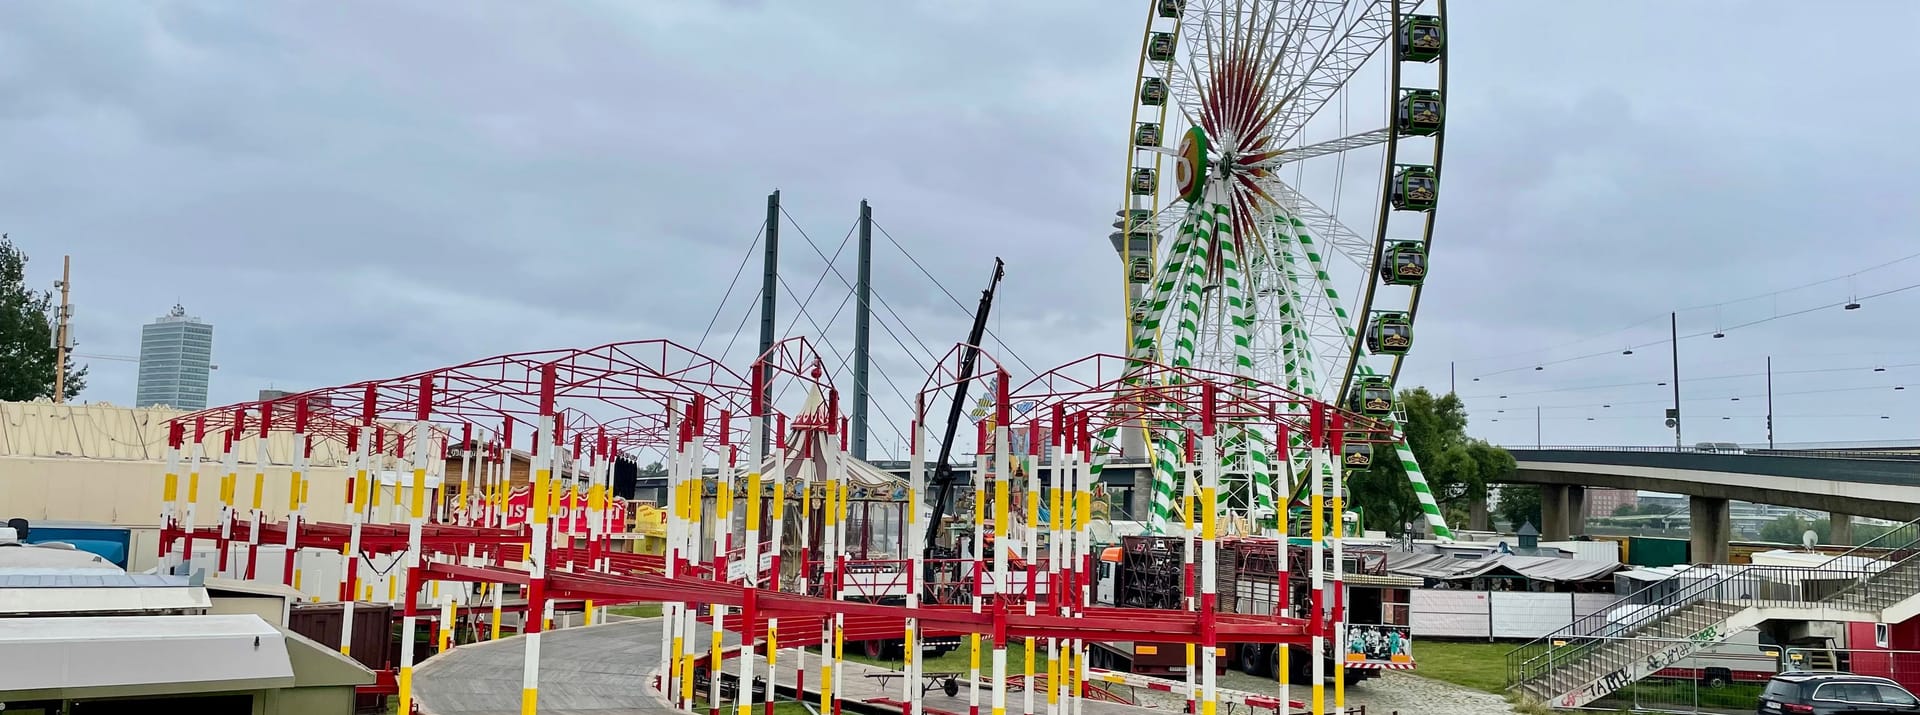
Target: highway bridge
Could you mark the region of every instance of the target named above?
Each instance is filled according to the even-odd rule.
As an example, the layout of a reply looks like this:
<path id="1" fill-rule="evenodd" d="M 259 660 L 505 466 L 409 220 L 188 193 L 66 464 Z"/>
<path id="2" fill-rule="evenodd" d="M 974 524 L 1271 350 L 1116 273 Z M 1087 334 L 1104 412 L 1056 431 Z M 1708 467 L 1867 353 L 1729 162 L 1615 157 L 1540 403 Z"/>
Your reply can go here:
<path id="1" fill-rule="evenodd" d="M 1852 532 L 1845 514 L 1904 521 L 1920 518 L 1920 449 L 1783 450 L 1745 449 L 1728 445 L 1716 448 L 1593 446 L 1509 449 L 1516 461 L 1516 471 L 1503 481 L 1542 485 L 1542 539 L 1562 539 L 1583 529 L 1584 487 L 1600 487 L 1661 492 L 1688 495 L 1695 562 L 1724 562 L 1731 533 L 1728 501 L 1735 500 L 1817 510 L 1835 514 L 1831 540 L 1844 542 Z"/>

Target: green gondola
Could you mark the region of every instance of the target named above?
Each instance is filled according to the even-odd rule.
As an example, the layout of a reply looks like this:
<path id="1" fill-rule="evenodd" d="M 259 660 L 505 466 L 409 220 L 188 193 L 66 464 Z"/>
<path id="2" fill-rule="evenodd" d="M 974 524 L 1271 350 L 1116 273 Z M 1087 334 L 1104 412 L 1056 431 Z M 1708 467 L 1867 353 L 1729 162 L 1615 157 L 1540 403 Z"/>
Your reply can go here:
<path id="1" fill-rule="evenodd" d="M 1411 286 L 1420 285 L 1423 281 L 1427 271 L 1427 253 L 1423 244 L 1415 241 L 1402 241 L 1389 244 L 1383 254 L 1379 270 L 1380 277 L 1386 284 Z"/>
<path id="2" fill-rule="evenodd" d="M 1390 415 L 1394 408 L 1394 395 L 1390 380 L 1387 376 L 1375 375 L 1364 375 L 1359 377 L 1348 393 L 1346 407 L 1350 411 L 1371 417 L 1384 417 Z"/>
<path id="3" fill-rule="evenodd" d="M 1139 147 L 1159 147 L 1162 141 L 1160 125 L 1156 123 L 1145 122 L 1137 124 L 1134 136 L 1134 146 Z"/>
<path id="4" fill-rule="evenodd" d="M 1444 29 L 1440 17 L 1427 15 L 1410 15 L 1403 18 L 1396 34 L 1396 53 L 1401 61 L 1429 62 L 1438 58 L 1444 52 Z"/>
<path id="5" fill-rule="evenodd" d="M 1362 469 L 1370 466 L 1372 453 L 1372 444 L 1361 440 L 1366 439 L 1366 434 L 1358 432 L 1348 432 L 1344 434 L 1341 452 L 1341 458 L 1344 466 L 1349 469 Z"/>
<path id="6" fill-rule="evenodd" d="M 1391 198 L 1392 205 L 1396 210 L 1417 211 L 1430 211 L 1437 205 L 1437 176 L 1432 166 L 1416 165 L 1400 165 L 1394 177 Z"/>
<path id="7" fill-rule="evenodd" d="M 1401 92 L 1396 111 L 1396 122 L 1399 132 L 1407 135 L 1430 136 L 1440 131 L 1443 123 L 1444 107 L 1440 93 L 1436 90 L 1424 89 L 1409 89 Z"/>
<path id="8" fill-rule="evenodd" d="M 1143 79 L 1139 94 L 1141 104 L 1152 106 L 1162 106 L 1166 101 L 1168 94 L 1168 86 L 1165 80 L 1157 77 L 1148 77 Z"/>
<path id="9" fill-rule="evenodd" d="M 1147 46 L 1147 54 L 1150 61 L 1157 62 L 1167 62 L 1173 58 L 1176 44 L 1175 35 L 1169 32 L 1154 32 L 1149 35 Z"/>
<path id="10" fill-rule="evenodd" d="M 1155 171 L 1150 168 L 1141 168 L 1134 171 L 1130 184 L 1131 193 L 1135 195 L 1144 196 L 1153 194 L 1157 183 Z"/>
<path id="11" fill-rule="evenodd" d="M 1398 355 L 1405 354 L 1410 348 L 1413 335 L 1411 318 L 1405 313 L 1381 311 L 1373 314 L 1367 327 L 1366 345 L 1370 353 Z"/>
<path id="12" fill-rule="evenodd" d="M 1159 16 L 1165 18 L 1175 18 L 1180 16 L 1184 8 L 1184 0 L 1159 0 L 1157 7 Z"/>
<path id="13" fill-rule="evenodd" d="M 1151 281 L 1152 273 L 1152 263 L 1149 257 L 1134 257 L 1129 268 L 1129 282 L 1133 284 L 1146 284 Z"/>

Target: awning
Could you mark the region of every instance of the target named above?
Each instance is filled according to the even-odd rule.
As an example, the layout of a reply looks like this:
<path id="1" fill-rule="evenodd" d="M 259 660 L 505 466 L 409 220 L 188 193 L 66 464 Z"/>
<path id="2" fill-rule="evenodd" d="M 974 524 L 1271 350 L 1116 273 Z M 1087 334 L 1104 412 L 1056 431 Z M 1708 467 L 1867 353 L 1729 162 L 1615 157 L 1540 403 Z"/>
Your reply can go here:
<path id="1" fill-rule="evenodd" d="M 1491 555 L 1480 558 L 1456 558 L 1440 554 L 1405 554 L 1390 552 L 1387 567 L 1389 573 L 1445 581 L 1467 580 L 1482 577 L 1518 577 L 1530 580 L 1560 583 L 1589 581 L 1607 576 L 1622 568 L 1620 564 L 1573 559 L 1509 555 Z"/>

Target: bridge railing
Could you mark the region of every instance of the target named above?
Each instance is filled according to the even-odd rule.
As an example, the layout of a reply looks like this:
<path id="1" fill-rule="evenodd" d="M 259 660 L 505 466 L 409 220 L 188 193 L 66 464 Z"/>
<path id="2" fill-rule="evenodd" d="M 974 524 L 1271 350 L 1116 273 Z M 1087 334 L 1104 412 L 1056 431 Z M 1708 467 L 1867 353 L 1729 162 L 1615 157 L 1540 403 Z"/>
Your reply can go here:
<path id="1" fill-rule="evenodd" d="M 1881 571 L 1920 556 L 1920 518 L 1886 532 L 1814 566 L 1748 566 L 1728 571 L 1690 569 L 1648 584 L 1561 629 L 1517 647 L 1507 655 L 1509 689 L 1590 656 L 1631 658 L 1630 653 L 1607 653 L 1600 650 L 1607 642 L 1633 634 L 1636 628 L 1653 625 L 1696 603 L 1712 600 L 1751 606 L 1808 606 L 1828 600 L 1851 589 Z M 1639 607 L 1620 616 L 1615 612 L 1630 607 Z M 1685 638 L 1694 634 L 1667 634 Z"/>
<path id="2" fill-rule="evenodd" d="M 1525 452 L 1564 451 L 1723 455 L 1731 456 L 1746 455 L 1756 456 L 1909 461 L 1920 461 L 1920 447 L 1914 447 L 1912 451 L 1849 449 L 1779 449 L 1720 447 L 1677 447 L 1634 445 L 1506 445 L 1507 450 Z"/>

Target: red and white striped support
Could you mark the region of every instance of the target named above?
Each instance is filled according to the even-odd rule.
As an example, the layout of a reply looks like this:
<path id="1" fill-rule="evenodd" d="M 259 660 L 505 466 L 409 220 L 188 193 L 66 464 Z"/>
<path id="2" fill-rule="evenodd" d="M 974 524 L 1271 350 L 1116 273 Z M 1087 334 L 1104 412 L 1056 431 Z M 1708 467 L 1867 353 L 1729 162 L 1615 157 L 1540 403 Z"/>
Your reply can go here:
<path id="1" fill-rule="evenodd" d="M 1311 636 L 1311 707 L 1313 715 L 1324 715 L 1325 709 L 1324 681 L 1326 676 L 1324 659 L 1326 652 L 1325 634 L 1326 616 L 1323 577 L 1325 530 L 1325 475 L 1329 469 L 1326 460 L 1325 412 L 1321 403 L 1314 403 L 1311 408 L 1311 457 L 1309 463 L 1311 526 L 1311 563 L 1309 568 L 1311 588 L 1311 609 L 1309 625 Z"/>
<path id="2" fill-rule="evenodd" d="M 256 442 L 256 462 L 252 493 L 248 542 L 248 557 L 244 575 L 246 580 L 254 580 L 257 570 L 260 532 L 263 521 L 263 501 L 267 465 L 269 461 L 268 442 L 271 426 L 272 404 L 261 407 L 258 435 Z M 289 553 L 285 556 L 290 559 L 294 556 Z"/>
<path id="3" fill-rule="evenodd" d="M 244 425 L 245 411 L 236 412 L 234 426 L 222 433 L 222 449 L 221 460 L 225 474 L 221 482 L 221 507 L 219 527 L 217 567 L 216 576 L 229 577 L 231 544 L 238 476 L 237 456 L 233 448 L 237 433 Z"/>
<path id="4" fill-rule="evenodd" d="M 418 606 L 425 584 L 421 583 L 421 548 L 424 522 L 429 448 L 429 428 L 428 419 L 432 409 L 432 377 L 425 377 L 420 380 L 416 417 L 413 428 L 415 450 L 411 462 L 411 491 L 409 503 L 408 551 L 405 557 L 406 593 L 403 608 L 401 650 L 398 680 L 399 712 L 413 712 L 412 673 L 415 662 L 415 644 L 418 625 Z"/>
<path id="5" fill-rule="evenodd" d="M 163 490 L 161 542 L 160 547 L 160 573 L 173 574 L 182 557 L 173 545 L 171 534 L 179 529 L 179 519 L 182 509 L 179 501 L 181 496 L 180 477 L 181 450 L 184 442 L 184 423 L 174 422 L 168 424 L 168 431 Z"/>
<path id="6" fill-rule="evenodd" d="M 348 448 L 353 454 L 352 461 L 354 473 L 345 490 L 346 510 L 349 521 L 349 538 L 343 550 L 343 571 L 341 587 L 341 597 L 343 604 L 343 622 L 338 646 L 343 655 L 351 655 L 352 627 L 355 603 L 358 599 L 357 586 L 359 567 L 359 543 L 361 534 L 362 514 L 368 488 L 369 437 L 362 434 L 361 427 L 352 427 L 348 433 Z M 290 552 L 287 559 L 292 560 L 294 555 Z"/>
<path id="7" fill-rule="evenodd" d="M 1345 675 L 1347 642 L 1344 618 L 1344 579 L 1343 544 L 1346 528 L 1343 505 L 1343 459 L 1337 458 L 1342 452 L 1344 421 L 1338 413 L 1331 415 L 1328 433 L 1330 475 L 1328 480 L 1332 494 L 1330 513 L 1332 521 L 1331 546 L 1333 568 L 1331 630 L 1334 637 L 1335 667 L 1334 677 L 1335 699 L 1334 713 L 1345 712 Z"/>

